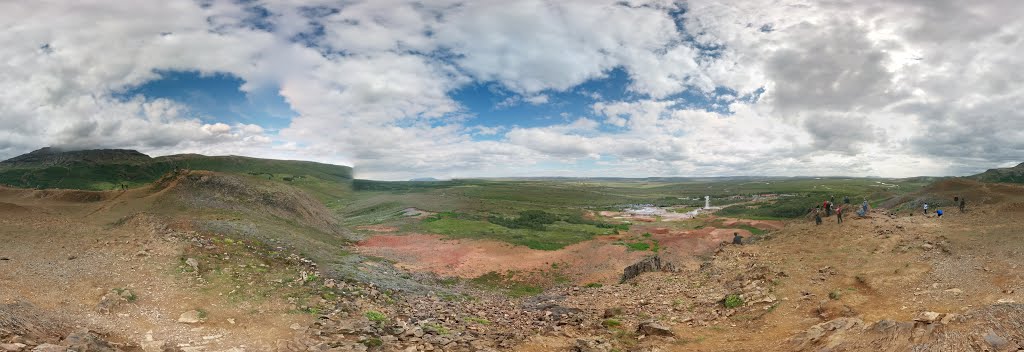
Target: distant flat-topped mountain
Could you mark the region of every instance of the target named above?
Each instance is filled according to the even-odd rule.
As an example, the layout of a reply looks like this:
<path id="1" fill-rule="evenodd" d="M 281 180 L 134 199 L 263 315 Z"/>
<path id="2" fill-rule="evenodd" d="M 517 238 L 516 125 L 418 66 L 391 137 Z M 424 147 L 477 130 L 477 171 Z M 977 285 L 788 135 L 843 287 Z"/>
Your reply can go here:
<path id="1" fill-rule="evenodd" d="M 984 182 L 1011 183 L 1024 183 L 1024 162 L 1016 166 L 1008 168 L 990 169 L 982 173 L 967 177 Z"/>
<path id="2" fill-rule="evenodd" d="M 58 148 L 47 147 L 0 162 L 0 185 L 29 188 L 59 188 L 97 190 L 115 189 L 123 185 L 131 187 L 153 182 L 169 172 L 180 169 L 201 170 L 250 175 L 306 186 L 315 191 L 320 184 L 350 184 L 352 180 L 352 169 L 347 166 L 335 165 L 304 161 L 263 159 L 239 156 L 208 156 L 197 154 L 183 154 L 164 156 L 154 158 L 134 150 L 118 149 L 66 150 Z M 318 196 L 332 197 L 336 194 L 319 194 L 313 193 Z"/>
<path id="3" fill-rule="evenodd" d="M 77 162 L 90 163 L 142 163 L 151 161 L 152 157 L 134 150 L 122 149 L 106 149 L 76 150 L 66 151 L 56 148 L 50 147 L 46 147 L 16 157 L 5 160 L 0 163 L 9 166 L 51 166 L 66 165 Z"/>

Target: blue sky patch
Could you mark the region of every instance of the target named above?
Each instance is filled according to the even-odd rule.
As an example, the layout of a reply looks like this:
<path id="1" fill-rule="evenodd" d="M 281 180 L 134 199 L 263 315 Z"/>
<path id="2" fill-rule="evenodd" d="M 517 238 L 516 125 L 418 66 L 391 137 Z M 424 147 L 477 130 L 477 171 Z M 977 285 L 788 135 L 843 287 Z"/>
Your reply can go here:
<path id="1" fill-rule="evenodd" d="M 248 124 L 256 124 L 269 130 L 278 130 L 288 126 L 292 118 L 297 115 L 277 92 L 276 88 L 265 88 L 258 91 L 247 93 L 238 89 L 245 82 L 236 76 L 225 74 L 204 74 L 194 71 L 160 71 L 161 78 L 128 89 L 115 95 L 123 99 L 129 99 L 138 95 L 151 99 L 163 98 L 175 101 L 189 107 L 191 113 L 206 123 L 222 122 L 229 124 L 241 123 Z"/>

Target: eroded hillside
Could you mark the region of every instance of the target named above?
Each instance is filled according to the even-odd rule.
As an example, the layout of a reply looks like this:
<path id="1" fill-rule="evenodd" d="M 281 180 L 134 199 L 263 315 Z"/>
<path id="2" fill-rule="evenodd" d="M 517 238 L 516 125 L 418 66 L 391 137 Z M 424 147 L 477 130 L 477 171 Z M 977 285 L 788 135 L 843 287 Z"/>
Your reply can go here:
<path id="1" fill-rule="evenodd" d="M 406 209 L 394 215 L 398 226 L 364 225 L 350 228 L 342 214 L 300 187 L 251 175 L 181 170 L 144 187 L 114 191 L 39 190 L 0 188 L 0 304 L 0 344 L 10 350 L 171 351 L 475 351 L 480 350 L 565 351 L 962 350 L 1015 350 L 1021 348 L 1024 281 L 1018 260 L 1024 251 L 1024 188 L 1011 185 L 948 179 L 893 200 L 890 208 L 872 209 L 865 218 L 849 213 L 840 225 L 832 215 L 820 226 L 805 218 L 781 222 L 722 218 L 710 213 L 692 218 L 632 216 L 636 224 L 555 249 L 531 249 L 486 237 L 451 239 L 441 234 L 409 233 L 401 224 L 432 224 L 445 218 L 424 210 Z M 621 213 L 593 211 L 583 220 L 563 217 L 553 223 L 558 229 L 586 225 L 600 230 Z M 925 200 L 946 211 L 942 219 L 916 209 Z M 970 200 L 963 214 L 942 202 L 955 196 Z M 637 277 L 621 280 L 624 267 L 637 262 Z M 732 233 L 741 233 L 746 244 L 729 245 Z M 738 203 L 753 209 L 775 203 Z"/>

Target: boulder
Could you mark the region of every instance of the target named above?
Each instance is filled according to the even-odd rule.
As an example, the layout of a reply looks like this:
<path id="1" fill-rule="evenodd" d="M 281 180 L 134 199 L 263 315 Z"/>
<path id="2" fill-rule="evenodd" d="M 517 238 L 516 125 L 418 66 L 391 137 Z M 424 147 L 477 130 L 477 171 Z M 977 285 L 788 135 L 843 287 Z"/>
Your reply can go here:
<path id="1" fill-rule="evenodd" d="M 577 339 L 572 349 L 573 352 L 608 352 L 613 350 L 612 344 L 599 338 L 581 338 Z"/>
<path id="2" fill-rule="evenodd" d="M 605 309 L 602 315 L 602 318 L 610 318 L 621 315 L 623 311 L 622 308 L 616 307 L 612 307 L 614 308 L 609 308 Z"/>
<path id="3" fill-rule="evenodd" d="M 36 346 L 35 348 L 30 351 L 34 352 L 65 352 L 69 349 L 63 346 L 52 344 L 47 343 L 40 345 Z"/>
<path id="4" fill-rule="evenodd" d="M 638 325 L 637 333 L 650 336 L 673 336 L 675 335 L 671 328 L 657 323 L 652 321 L 643 322 Z"/>
<path id="5" fill-rule="evenodd" d="M 675 268 L 669 263 L 663 263 L 660 257 L 656 256 L 648 257 L 629 266 L 624 269 L 620 283 L 623 283 L 643 273 L 647 272 L 670 271 L 675 271 Z"/>
<path id="6" fill-rule="evenodd" d="M 926 311 L 927 312 L 922 312 L 915 316 L 914 320 L 920 322 L 930 324 L 935 322 L 941 319 L 942 315 L 941 313 Z"/>
<path id="7" fill-rule="evenodd" d="M 61 345 L 66 346 L 66 350 L 97 352 L 112 352 L 121 351 L 112 346 L 98 335 L 91 331 L 81 331 L 68 335 L 65 339 L 61 341 Z"/>
<path id="8" fill-rule="evenodd" d="M 0 351 L 9 352 L 18 352 L 23 351 L 26 346 L 27 348 L 27 345 L 19 343 L 7 343 L 3 344 L 0 344 Z"/>
<path id="9" fill-rule="evenodd" d="M 197 274 L 199 273 L 199 262 L 194 258 L 187 258 L 185 263 L 190 267 L 191 267 L 193 272 Z"/>
<path id="10" fill-rule="evenodd" d="M 177 321 L 178 323 L 193 324 L 200 323 L 205 319 L 203 318 L 204 314 L 197 310 L 192 310 L 182 313 Z"/>

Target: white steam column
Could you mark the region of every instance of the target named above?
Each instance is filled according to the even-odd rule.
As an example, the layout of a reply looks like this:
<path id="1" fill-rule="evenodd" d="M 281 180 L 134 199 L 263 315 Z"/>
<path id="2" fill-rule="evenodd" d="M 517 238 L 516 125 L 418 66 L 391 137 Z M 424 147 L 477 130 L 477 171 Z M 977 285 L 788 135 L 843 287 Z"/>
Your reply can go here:
<path id="1" fill-rule="evenodd" d="M 705 205 L 704 209 L 710 209 L 710 196 L 705 196 Z"/>

